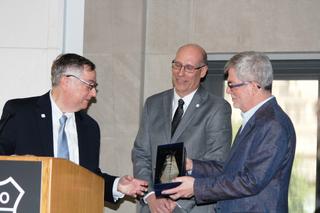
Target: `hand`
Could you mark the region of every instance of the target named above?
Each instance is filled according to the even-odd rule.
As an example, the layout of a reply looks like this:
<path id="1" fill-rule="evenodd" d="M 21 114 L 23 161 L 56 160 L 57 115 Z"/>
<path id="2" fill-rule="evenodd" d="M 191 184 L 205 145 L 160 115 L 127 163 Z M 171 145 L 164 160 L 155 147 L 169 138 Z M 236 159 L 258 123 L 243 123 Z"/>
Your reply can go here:
<path id="1" fill-rule="evenodd" d="M 134 177 L 126 175 L 122 177 L 121 177 L 118 184 L 117 189 L 119 191 L 129 196 L 136 197 L 137 197 L 137 195 L 143 196 L 145 191 L 147 191 L 148 183 L 145 181 L 133 178 Z"/>
<path id="2" fill-rule="evenodd" d="M 193 167 L 193 161 L 191 159 L 187 158 L 186 161 L 186 171 L 191 171 Z"/>
<path id="3" fill-rule="evenodd" d="M 174 209 L 176 206 L 176 202 L 171 200 L 167 198 L 156 198 L 155 194 L 150 194 L 147 198 L 148 205 L 151 212 L 152 213 L 172 213 Z"/>
<path id="4" fill-rule="evenodd" d="M 182 182 L 179 186 L 175 188 L 162 191 L 162 194 L 170 195 L 170 198 L 174 200 L 176 200 L 180 198 L 189 198 L 193 196 L 194 194 L 194 187 L 193 189 L 194 183 L 194 178 L 189 176 L 186 176 L 182 177 L 178 177 L 173 180 L 175 182 Z"/>

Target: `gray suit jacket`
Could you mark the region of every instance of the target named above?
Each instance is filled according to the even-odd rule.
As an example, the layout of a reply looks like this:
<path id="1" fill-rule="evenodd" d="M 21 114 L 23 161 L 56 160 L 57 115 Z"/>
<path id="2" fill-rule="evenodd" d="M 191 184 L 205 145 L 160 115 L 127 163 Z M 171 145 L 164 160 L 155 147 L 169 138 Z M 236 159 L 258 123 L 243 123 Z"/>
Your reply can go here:
<path id="1" fill-rule="evenodd" d="M 196 177 L 194 185 L 195 192 L 195 196 L 197 203 L 203 203 L 217 201 L 217 212 L 225 213 L 234 212 L 278 212 L 284 213 L 288 212 L 288 190 L 291 171 L 295 150 L 296 139 L 294 127 L 290 119 L 277 103 L 276 99 L 274 97 L 261 106 L 249 120 L 240 134 L 236 137 L 229 156 L 223 167 L 223 173 L 218 163 L 213 161 L 209 162 L 194 161 L 192 175 Z"/>
<path id="2" fill-rule="evenodd" d="M 153 187 L 156 159 L 157 145 L 180 142 L 184 142 L 188 158 L 203 160 L 215 160 L 221 162 L 225 161 L 229 151 L 231 142 L 231 110 L 230 106 L 224 99 L 215 96 L 206 91 L 203 87 L 200 86 L 183 116 L 172 138 L 171 137 L 172 104 L 173 96 L 173 89 L 168 90 L 152 96 L 147 99 L 144 107 L 143 114 L 138 134 L 136 138 L 132 152 L 132 156 L 134 175 L 137 178 L 143 179 L 149 182 L 149 191 L 153 191 Z M 213 205 L 197 206 L 195 208 L 195 203 L 193 199 L 190 200 L 180 200 L 179 203 L 187 212 L 213 212 Z M 148 206 L 145 206 L 146 210 L 140 212 L 148 212 Z"/>

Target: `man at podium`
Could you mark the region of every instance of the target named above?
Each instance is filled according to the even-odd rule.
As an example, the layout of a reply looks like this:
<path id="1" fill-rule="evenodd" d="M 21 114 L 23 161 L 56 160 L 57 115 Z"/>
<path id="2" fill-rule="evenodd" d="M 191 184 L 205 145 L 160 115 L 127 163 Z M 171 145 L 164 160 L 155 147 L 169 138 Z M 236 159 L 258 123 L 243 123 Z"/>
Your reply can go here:
<path id="1" fill-rule="evenodd" d="M 51 70 L 51 74 L 52 90 L 41 96 L 10 100 L 5 104 L 1 118 L 0 125 L 0 155 L 28 155 L 58 157 L 67 159 L 76 163 L 103 177 L 105 181 L 105 200 L 113 203 L 126 195 L 133 196 L 142 195 L 146 189 L 147 182 L 136 179 L 131 176 L 116 177 L 102 172 L 99 167 L 100 130 L 97 122 L 84 112 L 88 107 L 91 100 L 96 97 L 97 89 L 95 64 L 86 58 L 75 54 L 62 54 L 54 60 Z"/>

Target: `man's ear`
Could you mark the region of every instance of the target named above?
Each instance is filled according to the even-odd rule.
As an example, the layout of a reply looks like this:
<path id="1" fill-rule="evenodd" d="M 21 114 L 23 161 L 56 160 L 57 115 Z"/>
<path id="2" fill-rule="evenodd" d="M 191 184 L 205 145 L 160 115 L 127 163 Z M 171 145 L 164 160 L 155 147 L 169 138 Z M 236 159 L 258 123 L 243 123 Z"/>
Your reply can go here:
<path id="1" fill-rule="evenodd" d="M 250 91 L 251 95 L 253 95 L 254 96 L 259 94 L 261 90 L 260 87 L 257 86 L 259 85 L 254 82 L 251 82 L 249 86 L 250 86 Z"/>
<path id="2" fill-rule="evenodd" d="M 200 74 L 201 78 L 204 78 L 207 74 L 208 70 L 208 66 L 205 66 L 201 68 L 201 73 Z"/>
<path id="3" fill-rule="evenodd" d="M 253 90 L 256 94 L 257 93 L 261 90 L 261 86 L 258 84 L 254 82 L 252 82 L 253 86 Z"/>
<path id="4" fill-rule="evenodd" d="M 64 88 L 68 87 L 68 86 L 70 82 L 70 80 L 67 76 L 63 75 L 60 79 L 59 86 L 60 84 L 60 87 Z"/>

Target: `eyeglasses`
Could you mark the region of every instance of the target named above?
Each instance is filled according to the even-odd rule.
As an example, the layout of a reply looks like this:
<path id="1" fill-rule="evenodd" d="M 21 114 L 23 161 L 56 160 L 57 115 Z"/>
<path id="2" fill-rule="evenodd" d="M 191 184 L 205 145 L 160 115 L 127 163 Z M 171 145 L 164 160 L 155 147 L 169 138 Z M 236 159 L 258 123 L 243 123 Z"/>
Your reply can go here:
<path id="1" fill-rule="evenodd" d="M 188 73 L 194 73 L 196 70 L 201 69 L 201 68 L 206 66 L 206 64 L 198 66 L 199 67 L 196 67 L 192 65 L 188 64 L 184 65 L 181 63 L 174 60 L 172 62 L 172 69 L 178 71 L 180 71 L 183 67 L 184 69 L 184 71 Z"/>
<path id="2" fill-rule="evenodd" d="M 228 82 L 227 84 L 230 89 L 236 88 L 239 87 L 250 84 L 250 83 L 254 83 L 255 82 L 249 81 L 243 81 L 245 82 L 238 83 L 234 83 Z M 256 87 L 259 89 L 262 87 L 260 85 L 255 83 Z"/>
<path id="3" fill-rule="evenodd" d="M 238 83 L 234 83 L 228 82 L 227 84 L 230 89 L 237 88 L 248 84 L 251 82 L 246 81 L 244 82 Z"/>
<path id="4" fill-rule="evenodd" d="M 91 91 L 93 89 L 97 90 L 96 89 L 96 87 L 99 85 L 95 82 L 89 82 L 80 78 L 77 76 L 70 74 L 64 76 L 69 77 L 73 77 L 77 79 L 81 82 L 85 84 L 89 89 Z"/>

